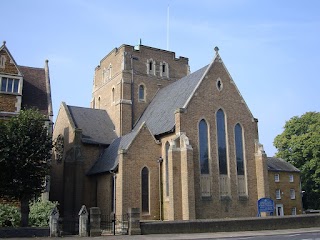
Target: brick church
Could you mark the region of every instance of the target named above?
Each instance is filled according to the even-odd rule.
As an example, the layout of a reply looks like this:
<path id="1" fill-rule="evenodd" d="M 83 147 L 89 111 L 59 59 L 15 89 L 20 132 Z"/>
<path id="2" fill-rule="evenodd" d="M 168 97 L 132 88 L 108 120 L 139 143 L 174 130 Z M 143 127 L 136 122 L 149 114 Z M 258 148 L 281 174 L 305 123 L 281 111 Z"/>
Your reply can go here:
<path id="1" fill-rule="evenodd" d="M 107 215 L 114 212 L 118 215 L 126 214 L 129 208 L 140 208 L 142 220 L 182 220 L 257 216 L 257 199 L 270 196 L 269 191 L 267 157 L 259 141 L 257 120 L 252 114 L 225 65 L 216 46 L 212 62 L 193 73 L 189 72 L 188 58 L 182 57 L 177 58 L 173 52 L 140 45 L 135 46 L 123 45 L 114 49 L 102 59 L 95 70 L 90 108 L 71 106 L 63 102 L 59 110 L 53 133 L 53 138 L 62 140 L 63 154 L 53 153 L 50 199 L 60 202 L 60 212 L 65 219 L 76 218 L 82 205 L 88 208 L 95 206 L 101 208 L 101 213 Z"/>

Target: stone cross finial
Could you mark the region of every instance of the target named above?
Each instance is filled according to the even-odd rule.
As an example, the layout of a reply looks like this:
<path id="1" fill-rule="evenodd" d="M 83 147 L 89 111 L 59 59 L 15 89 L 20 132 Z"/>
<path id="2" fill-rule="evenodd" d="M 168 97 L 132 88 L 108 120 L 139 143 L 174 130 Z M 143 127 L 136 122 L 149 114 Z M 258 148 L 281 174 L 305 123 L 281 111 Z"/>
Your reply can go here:
<path id="1" fill-rule="evenodd" d="M 3 45 L 6 45 L 6 41 L 3 41 Z"/>
<path id="2" fill-rule="evenodd" d="M 216 46 L 214 49 L 216 53 L 217 54 L 218 54 L 219 48 Z"/>

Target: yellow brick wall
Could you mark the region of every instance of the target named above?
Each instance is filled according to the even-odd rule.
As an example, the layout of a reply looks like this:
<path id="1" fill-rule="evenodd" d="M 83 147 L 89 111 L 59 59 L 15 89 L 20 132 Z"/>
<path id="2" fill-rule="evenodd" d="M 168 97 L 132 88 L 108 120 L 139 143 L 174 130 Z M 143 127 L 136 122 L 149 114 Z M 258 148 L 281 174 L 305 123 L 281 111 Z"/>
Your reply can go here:
<path id="1" fill-rule="evenodd" d="M 270 196 L 274 201 L 275 204 L 283 204 L 284 215 L 291 215 L 292 208 L 296 207 L 296 213 L 298 214 L 302 214 L 302 200 L 300 182 L 300 173 L 294 172 L 281 172 L 269 171 L 268 174 L 269 180 Z M 281 195 L 281 199 L 276 199 L 276 189 L 280 189 Z M 295 199 L 291 199 L 290 194 L 290 189 L 294 189 L 295 191 Z M 279 174 L 279 182 L 275 182 L 275 174 Z M 290 175 L 294 175 L 293 176 L 294 181 L 292 182 L 289 181 L 289 177 Z"/>
<path id="2" fill-rule="evenodd" d="M 0 111 L 9 112 L 16 112 L 17 110 L 16 105 L 17 101 L 17 97 L 16 95 L 0 93 Z"/>

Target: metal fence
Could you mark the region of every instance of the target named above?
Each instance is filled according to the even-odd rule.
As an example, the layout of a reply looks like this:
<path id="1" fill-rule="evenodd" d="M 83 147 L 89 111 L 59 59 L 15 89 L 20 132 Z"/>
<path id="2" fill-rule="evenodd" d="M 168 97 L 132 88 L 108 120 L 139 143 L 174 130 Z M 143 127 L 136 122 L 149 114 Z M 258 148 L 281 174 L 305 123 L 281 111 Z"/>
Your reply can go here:
<path id="1" fill-rule="evenodd" d="M 112 214 L 110 215 L 101 215 L 101 229 L 103 232 L 103 234 L 124 235 L 128 234 L 128 216 L 127 214 L 121 215 L 116 215 Z"/>

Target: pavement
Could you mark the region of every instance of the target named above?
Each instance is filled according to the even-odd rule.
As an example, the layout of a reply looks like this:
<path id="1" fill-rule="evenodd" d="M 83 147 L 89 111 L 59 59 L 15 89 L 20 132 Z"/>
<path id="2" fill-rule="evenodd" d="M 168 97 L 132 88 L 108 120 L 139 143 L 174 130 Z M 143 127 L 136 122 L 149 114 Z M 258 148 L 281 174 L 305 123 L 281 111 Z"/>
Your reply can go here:
<path id="1" fill-rule="evenodd" d="M 208 239 L 214 239 L 237 238 L 253 237 L 253 240 L 255 236 L 265 236 L 287 234 L 295 234 L 303 232 L 305 233 L 308 232 L 312 233 L 313 232 L 320 232 L 320 227 L 318 228 L 307 228 L 297 229 L 275 230 L 252 231 L 234 232 L 226 232 L 204 233 L 182 234 L 162 234 L 140 235 L 117 235 L 115 236 L 111 235 L 95 237 L 90 237 L 68 236 L 50 238 L 48 237 L 24 238 L 11 238 L 8 240 L 21 240 L 26 239 L 47 240 L 60 239 L 65 238 L 68 240 L 98 240 L 102 239 L 113 240 L 131 240 L 129 239 L 138 240 L 175 240 Z"/>

